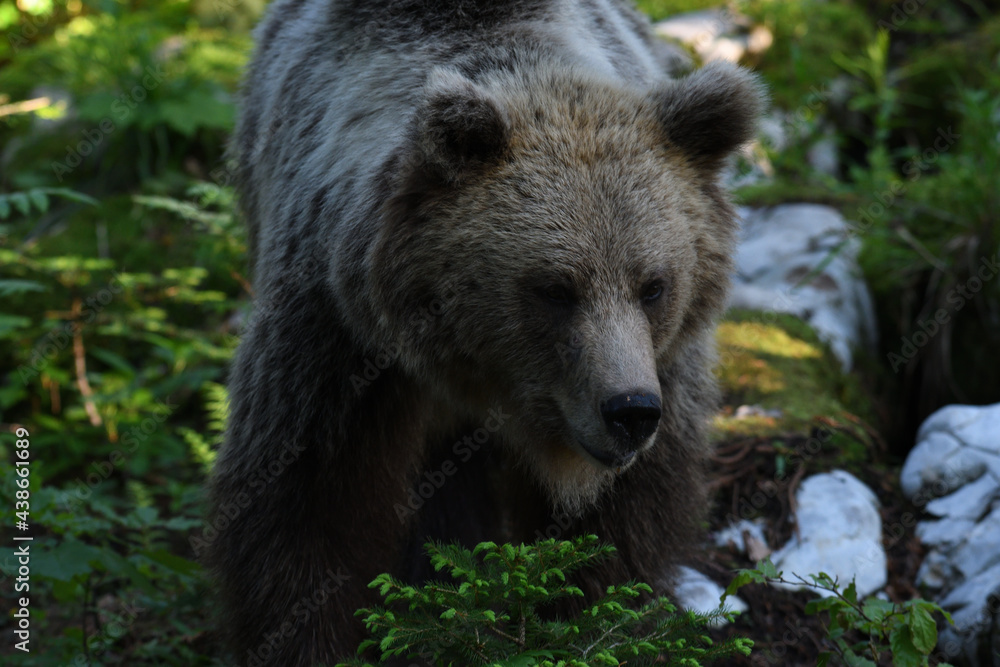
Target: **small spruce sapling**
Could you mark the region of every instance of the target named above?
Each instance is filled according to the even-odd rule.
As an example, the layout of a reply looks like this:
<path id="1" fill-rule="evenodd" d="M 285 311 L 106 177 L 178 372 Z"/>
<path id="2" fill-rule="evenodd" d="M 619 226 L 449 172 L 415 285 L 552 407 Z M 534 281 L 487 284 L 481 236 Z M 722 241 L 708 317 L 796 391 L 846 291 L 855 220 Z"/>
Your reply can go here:
<path id="1" fill-rule="evenodd" d="M 563 598 L 583 595 L 582 591 L 568 582 L 569 575 L 612 557 L 615 550 L 591 534 L 568 541 L 545 540 L 532 545 L 481 543 L 472 552 L 457 545 L 427 544 L 426 548 L 436 572 L 448 571 L 453 582 L 431 582 L 419 587 L 405 585 L 385 573 L 371 583 L 385 599 L 386 606 L 359 610 L 373 638 L 362 643 L 359 653 L 371 648 L 383 661 L 396 657 L 415 658 L 432 665 L 501 665 L 509 667 L 586 667 L 590 665 L 701 665 L 736 654 L 750 655 L 751 640 L 740 637 L 715 644 L 708 636 L 707 627 L 732 613 L 721 609 L 706 615 L 679 611 L 664 597 L 639 605 L 636 598 L 653 593 L 649 585 L 631 582 L 608 588 L 607 595 L 572 618 L 544 620 L 539 609 Z M 370 664 L 357 658 L 343 665 L 354 667 Z"/>

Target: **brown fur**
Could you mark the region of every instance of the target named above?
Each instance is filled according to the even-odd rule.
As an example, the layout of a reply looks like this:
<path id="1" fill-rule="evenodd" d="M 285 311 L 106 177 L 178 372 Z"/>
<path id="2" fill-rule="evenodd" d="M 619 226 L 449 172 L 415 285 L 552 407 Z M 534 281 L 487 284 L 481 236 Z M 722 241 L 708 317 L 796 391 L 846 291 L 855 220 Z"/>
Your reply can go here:
<path id="1" fill-rule="evenodd" d="M 428 574 L 416 556 L 425 539 L 533 541 L 538 535 L 594 533 L 618 546 L 620 557 L 582 584 L 594 596 L 610 583 L 632 578 L 663 585 L 680 554 L 692 543 L 703 506 L 704 423 L 713 405 L 710 328 L 725 299 L 735 224 L 715 173 L 724 157 L 749 138 L 763 97 L 757 80 L 738 68 L 716 65 L 677 81 L 640 66 L 669 65 L 630 12 L 607 3 L 581 3 L 575 9 L 593 20 L 569 41 L 557 35 L 567 3 L 524 2 L 520 12 L 486 9 L 475 23 L 478 3 L 462 2 L 468 24 L 427 14 L 420 33 L 412 23 L 377 20 L 348 4 L 307 1 L 278 3 L 260 31 L 235 149 L 240 162 L 244 204 L 255 239 L 258 306 L 233 364 L 231 425 L 215 471 L 209 560 L 217 574 L 236 658 L 278 665 L 302 665 L 349 655 L 363 634 L 353 610 L 375 601 L 365 585 L 383 570 L 418 580 Z M 609 469 L 593 457 L 617 446 L 600 412 L 608 397 L 638 391 L 658 397 L 663 409 L 654 436 L 640 443 L 634 460 Z M 627 77 L 571 46 L 589 40 L 631 52 L 634 63 Z M 426 501 L 414 492 L 441 478 Z M 305 604 L 323 590 L 323 604 Z"/>

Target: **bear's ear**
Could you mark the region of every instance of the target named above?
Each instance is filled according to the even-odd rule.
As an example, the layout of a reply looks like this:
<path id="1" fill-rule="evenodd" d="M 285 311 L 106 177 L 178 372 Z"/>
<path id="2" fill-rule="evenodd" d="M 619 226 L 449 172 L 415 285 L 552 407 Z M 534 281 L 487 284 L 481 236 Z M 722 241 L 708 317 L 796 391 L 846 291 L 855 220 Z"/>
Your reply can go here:
<path id="1" fill-rule="evenodd" d="M 508 146 L 509 131 L 508 122 L 501 103 L 485 90 L 457 72 L 449 69 L 437 69 L 432 72 L 425 87 L 424 101 L 416 113 L 413 138 L 417 161 L 416 168 L 422 167 L 431 172 L 425 176 L 436 176 L 450 184 L 460 180 L 466 174 L 498 158 Z"/>
<path id="2" fill-rule="evenodd" d="M 685 78 L 672 81 L 653 93 L 660 121 L 670 143 L 680 149 L 698 166 L 712 170 L 718 169 L 726 157 L 738 147 L 753 138 L 759 117 L 767 101 L 767 92 L 759 77 L 744 69 L 728 63 L 715 62 L 707 65 Z"/>

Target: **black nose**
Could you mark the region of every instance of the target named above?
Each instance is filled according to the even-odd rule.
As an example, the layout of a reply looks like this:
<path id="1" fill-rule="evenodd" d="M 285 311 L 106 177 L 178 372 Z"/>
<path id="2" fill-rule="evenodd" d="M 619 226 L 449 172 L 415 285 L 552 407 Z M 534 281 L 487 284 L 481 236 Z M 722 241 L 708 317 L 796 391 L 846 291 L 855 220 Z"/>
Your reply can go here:
<path id="1" fill-rule="evenodd" d="M 655 394 L 646 392 L 621 394 L 613 397 L 602 404 L 601 411 L 603 418 L 610 433 L 623 444 L 628 444 L 637 447 L 646 440 L 655 432 L 661 416 L 660 400 Z"/>

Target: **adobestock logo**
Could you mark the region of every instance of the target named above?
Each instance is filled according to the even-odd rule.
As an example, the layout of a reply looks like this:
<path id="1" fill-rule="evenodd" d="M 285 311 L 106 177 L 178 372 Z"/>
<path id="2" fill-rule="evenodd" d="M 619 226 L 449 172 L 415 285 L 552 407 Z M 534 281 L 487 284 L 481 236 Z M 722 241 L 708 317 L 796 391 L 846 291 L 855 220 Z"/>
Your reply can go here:
<path id="1" fill-rule="evenodd" d="M 947 293 L 945 300 L 951 309 L 941 308 L 937 309 L 932 318 L 917 321 L 917 330 L 900 339 L 901 344 L 897 352 L 891 352 L 886 356 L 893 372 L 897 372 L 903 366 L 917 355 L 919 350 L 928 344 L 951 320 L 953 314 L 961 311 L 969 300 L 982 290 L 985 284 L 1000 274 L 1000 251 L 992 257 L 982 257 L 975 274 L 962 283 L 958 284 Z"/>
<path id="2" fill-rule="evenodd" d="M 884 191 L 872 193 L 873 202 L 866 208 L 858 208 L 855 215 L 857 226 L 849 232 L 853 236 L 864 234 L 876 224 L 898 201 L 902 200 L 910 185 L 918 180 L 937 163 L 941 156 L 946 153 L 961 139 L 961 135 L 957 133 L 950 127 L 939 127 L 936 136 L 932 144 L 903 164 L 901 170 L 909 183 L 899 180 L 893 181 Z"/>
<path id="3" fill-rule="evenodd" d="M 459 467 L 453 459 L 445 459 L 436 470 L 426 470 L 408 491 L 405 505 L 397 502 L 393 507 L 401 524 L 405 522 L 418 511 L 447 483 L 448 479 L 458 473 Z M 454 443 L 451 451 L 458 459 L 460 463 L 467 463 L 489 440 L 492 434 L 496 433 L 512 415 L 503 412 L 501 407 L 488 409 L 486 418 L 481 426 Z"/>

